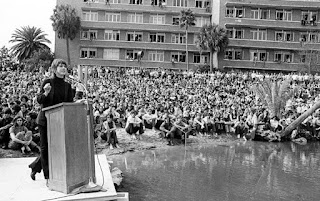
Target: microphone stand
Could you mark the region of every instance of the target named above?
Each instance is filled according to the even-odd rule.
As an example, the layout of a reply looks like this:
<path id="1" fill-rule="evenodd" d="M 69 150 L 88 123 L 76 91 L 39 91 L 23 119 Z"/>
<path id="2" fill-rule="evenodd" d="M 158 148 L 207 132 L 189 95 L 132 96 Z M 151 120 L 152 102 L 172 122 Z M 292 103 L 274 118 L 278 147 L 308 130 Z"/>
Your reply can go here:
<path id="1" fill-rule="evenodd" d="M 96 184 L 95 185 L 96 179 L 92 177 L 94 176 L 92 174 L 94 166 L 94 161 L 91 161 L 91 159 L 93 158 L 89 157 L 90 164 L 89 165 L 90 176 L 88 184 L 85 185 L 77 188 L 72 191 L 71 194 L 89 193 L 92 192 L 98 192 L 100 191 L 105 192 L 108 191 L 101 186 Z M 91 130 L 91 126 L 90 109 L 88 97 L 88 90 L 87 90 L 85 85 L 79 80 L 75 79 L 73 79 L 69 77 L 71 80 L 76 82 L 76 83 L 81 85 L 81 86 L 85 91 L 85 98 L 83 99 L 81 99 L 77 102 L 84 102 L 85 105 L 86 103 L 87 128 L 88 126 L 88 144 L 89 154 L 91 149 L 92 144 L 90 139 L 92 135 Z M 104 182 L 104 177 L 103 180 Z"/>

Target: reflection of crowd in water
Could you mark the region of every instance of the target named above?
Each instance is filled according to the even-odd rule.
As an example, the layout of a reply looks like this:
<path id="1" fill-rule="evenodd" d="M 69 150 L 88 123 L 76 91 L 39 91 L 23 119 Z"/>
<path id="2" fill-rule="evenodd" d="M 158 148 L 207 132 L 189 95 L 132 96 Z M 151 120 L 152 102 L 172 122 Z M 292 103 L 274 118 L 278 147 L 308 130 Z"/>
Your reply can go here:
<path id="1" fill-rule="evenodd" d="M 279 74 L 264 74 L 244 72 L 221 72 L 217 71 L 212 74 L 181 73 L 162 70 L 151 71 L 96 69 L 91 69 L 89 73 L 88 86 L 88 97 L 92 100 L 95 119 L 95 136 L 106 140 L 112 145 L 117 146 L 117 140 L 114 125 L 124 127 L 134 140 L 144 133 L 145 129 L 160 130 L 163 137 L 167 137 L 171 143 L 173 138 L 182 138 L 189 135 L 212 135 L 224 133 L 232 133 L 240 137 L 245 136 L 257 122 L 270 125 L 271 129 L 278 131 L 282 129 L 310 107 L 318 100 L 320 76 L 292 74 L 287 75 Z M 6 146 L 10 140 L 8 136 L 8 126 L 16 115 L 20 115 L 24 117 L 26 127 L 34 133 L 34 139 L 38 139 L 35 121 L 36 115 L 40 109 L 39 104 L 34 100 L 40 86 L 40 81 L 44 78 L 43 74 L 28 73 L 15 71 L 1 71 L 0 76 L 0 85 L 1 99 L 0 142 Z M 265 107 L 259 102 L 254 94 L 250 89 L 255 80 L 267 77 L 274 79 L 292 79 L 291 85 L 302 87 L 288 103 L 282 119 L 271 117 Z M 314 137 L 319 137 L 318 131 L 320 126 L 320 116 L 318 112 L 305 120 L 301 126 L 305 132 L 299 132 L 296 137 L 301 137 L 301 133 L 305 136 Z M 76 97 L 81 98 L 82 90 L 79 84 L 76 88 Z"/>
<path id="2" fill-rule="evenodd" d="M 124 156 L 117 159 L 118 163 L 113 165 L 120 167 L 124 164 L 124 171 L 137 174 L 138 173 L 145 170 L 162 170 L 170 174 L 183 169 L 194 168 L 199 171 L 204 170 L 204 168 L 211 177 L 217 168 L 232 168 L 235 172 L 242 171 L 247 168 L 255 168 L 263 170 L 274 168 L 276 170 L 289 172 L 298 169 L 309 173 L 312 175 L 318 172 L 319 156 L 320 156 L 318 151 L 320 147 L 320 143 L 313 143 L 308 146 L 303 146 L 295 143 L 275 144 L 269 144 L 243 142 L 225 145 L 211 145 L 209 148 L 208 145 L 201 146 L 197 149 L 176 152 L 178 150 L 147 151 L 130 156 Z"/>

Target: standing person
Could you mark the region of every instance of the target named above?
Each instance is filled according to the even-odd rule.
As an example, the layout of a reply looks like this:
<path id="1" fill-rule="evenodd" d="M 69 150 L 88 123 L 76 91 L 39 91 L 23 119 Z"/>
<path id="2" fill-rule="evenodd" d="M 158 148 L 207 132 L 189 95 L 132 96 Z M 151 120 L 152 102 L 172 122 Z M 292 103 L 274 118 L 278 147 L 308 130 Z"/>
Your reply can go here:
<path id="1" fill-rule="evenodd" d="M 74 93 L 71 88 L 71 84 L 67 83 L 64 79 L 67 73 L 67 64 L 64 60 L 60 59 L 55 59 L 51 65 L 51 69 L 53 73 L 52 78 L 46 79 L 43 82 L 41 86 L 40 91 L 37 95 L 37 102 L 41 105 L 41 109 L 38 115 L 37 120 L 38 128 L 40 135 L 40 143 L 41 153 L 39 157 L 32 163 L 28 166 L 32 169 L 31 175 L 30 175 L 33 180 L 35 180 L 35 175 L 43 170 L 44 176 L 48 183 L 49 176 L 48 155 L 47 127 L 47 121 L 45 116 L 45 112 L 41 110 L 43 108 L 64 102 L 73 102 Z"/>

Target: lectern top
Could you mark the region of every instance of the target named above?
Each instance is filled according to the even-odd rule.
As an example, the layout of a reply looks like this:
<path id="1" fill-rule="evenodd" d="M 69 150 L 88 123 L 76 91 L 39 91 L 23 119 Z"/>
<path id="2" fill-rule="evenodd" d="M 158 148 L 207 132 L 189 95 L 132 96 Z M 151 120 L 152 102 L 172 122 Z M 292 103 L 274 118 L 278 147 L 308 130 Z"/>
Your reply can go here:
<path id="1" fill-rule="evenodd" d="M 63 102 L 58 104 L 57 104 L 47 107 L 43 108 L 42 111 L 46 111 L 57 108 L 65 106 L 74 106 L 79 105 L 83 105 L 86 103 L 76 102 Z"/>

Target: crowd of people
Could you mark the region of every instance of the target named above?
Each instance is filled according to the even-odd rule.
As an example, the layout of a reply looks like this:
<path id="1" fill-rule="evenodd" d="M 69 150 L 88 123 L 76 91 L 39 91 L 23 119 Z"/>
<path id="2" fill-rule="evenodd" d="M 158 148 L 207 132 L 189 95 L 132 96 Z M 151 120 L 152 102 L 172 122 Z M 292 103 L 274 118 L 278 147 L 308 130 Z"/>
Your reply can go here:
<path id="1" fill-rule="evenodd" d="M 72 83 L 75 93 L 75 99 L 86 97 L 92 102 L 93 109 L 95 137 L 99 140 L 105 140 L 112 149 L 119 146 L 116 131 L 116 127 L 122 127 L 134 140 L 138 140 L 147 128 L 163 137 L 168 139 L 168 144 L 172 146 L 175 138 L 184 140 L 190 135 L 196 135 L 212 137 L 223 133 L 232 134 L 239 138 L 250 139 L 259 139 L 271 141 L 278 141 L 283 140 L 277 134 L 295 119 L 319 100 L 320 86 L 320 76 L 314 75 L 293 73 L 289 74 L 274 74 L 251 72 L 226 72 L 216 71 L 211 74 L 203 74 L 191 72 L 178 72 L 159 69 L 155 70 L 123 69 L 90 69 L 87 84 L 88 93 L 82 90 L 78 83 Z M 39 151 L 39 132 L 36 118 L 41 108 L 36 98 L 40 90 L 41 83 L 46 77 L 50 76 L 48 72 L 38 73 L 5 70 L 0 72 L 0 92 L 1 96 L 0 103 L 0 143 L 3 148 L 19 149 L 23 152 L 32 150 Z M 266 78 L 277 80 L 291 79 L 291 87 L 299 86 L 299 89 L 287 103 L 281 117 L 271 116 L 267 108 L 251 89 L 253 84 L 259 79 Z M 320 112 L 316 111 L 313 115 L 306 119 L 293 134 L 292 138 L 304 137 L 308 139 L 318 139 L 320 127 Z M 263 130 L 270 130 L 274 133 L 266 135 Z M 252 135 L 252 129 L 256 131 L 261 135 Z M 70 72 L 76 76 L 76 71 Z"/>

